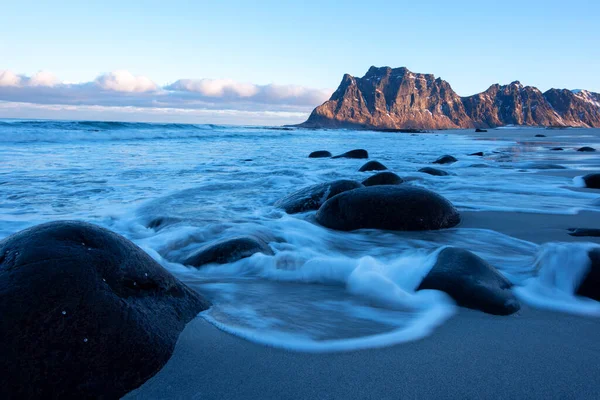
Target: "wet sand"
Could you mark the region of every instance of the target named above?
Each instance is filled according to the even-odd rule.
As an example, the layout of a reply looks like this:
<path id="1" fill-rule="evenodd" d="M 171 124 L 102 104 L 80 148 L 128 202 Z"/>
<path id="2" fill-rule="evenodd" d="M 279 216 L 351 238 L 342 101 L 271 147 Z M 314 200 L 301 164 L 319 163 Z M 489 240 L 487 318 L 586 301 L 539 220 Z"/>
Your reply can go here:
<path id="1" fill-rule="evenodd" d="M 600 228 L 600 212 L 584 211 L 574 215 L 565 215 L 515 212 L 475 211 L 462 211 L 461 215 L 462 221 L 458 228 L 473 228 L 493 230 L 517 238 L 539 244 L 550 242 L 587 242 L 600 243 L 600 237 L 575 237 L 568 234 L 568 228 Z"/>
<path id="2" fill-rule="evenodd" d="M 599 391 L 597 380 L 600 370 L 599 320 L 524 308 L 517 315 L 498 317 L 464 309 L 425 339 L 388 348 L 331 354 L 313 354 L 292 352 L 261 346 L 222 332 L 199 317 L 189 324 L 181 335 L 172 358 L 160 372 L 141 387 L 127 395 L 127 399 L 415 399 L 457 398 L 462 399 L 506 399 L 527 398 L 596 399 Z"/>

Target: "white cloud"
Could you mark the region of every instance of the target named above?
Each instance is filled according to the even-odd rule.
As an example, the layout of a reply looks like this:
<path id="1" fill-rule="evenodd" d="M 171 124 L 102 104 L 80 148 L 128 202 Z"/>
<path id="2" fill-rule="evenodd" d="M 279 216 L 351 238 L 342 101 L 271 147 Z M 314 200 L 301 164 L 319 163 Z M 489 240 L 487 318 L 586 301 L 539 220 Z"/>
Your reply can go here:
<path id="1" fill-rule="evenodd" d="M 155 91 L 159 88 L 153 81 L 146 77 L 142 76 L 136 76 L 125 70 L 119 70 L 104 74 L 96 78 L 95 83 L 101 88 L 105 90 L 111 91 L 133 93 L 138 93 Z"/>
<path id="2" fill-rule="evenodd" d="M 299 122 L 315 107 L 327 99 L 332 91 L 293 85 L 259 85 L 239 82 L 229 79 L 181 79 L 166 87 L 160 87 L 147 77 L 134 75 L 124 70 L 106 73 L 89 82 L 75 83 L 60 82 L 53 74 L 43 70 L 30 77 L 0 69 L 0 102 L 4 102 L 4 117 L 13 116 L 23 118 L 54 118 L 81 119 L 85 115 L 92 119 L 92 114 L 121 116 L 144 115 L 149 119 L 158 118 L 173 118 L 177 119 L 209 117 L 215 120 L 217 114 L 223 124 L 228 118 L 237 119 L 236 123 L 265 121 Z M 8 108 L 7 104 L 19 105 Z M 56 116 L 51 113 L 58 108 Z M 78 111 L 82 117 L 75 117 Z M 134 110 L 132 115 L 126 110 Z M 92 107 L 100 107 L 103 111 Z"/>
<path id="3" fill-rule="evenodd" d="M 309 88 L 295 85 L 279 85 L 275 84 L 261 85 L 242 83 L 227 79 L 182 79 L 166 87 L 167 90 L 193 93 L 202 96 L 209 98 L 236 98 L 241 100 L 252 101 L 259 103 L 271 104 L 278 103 L 292 104 L 300 106 L 315 106 L 327 100 L 333 91 L 333 90 Z"/>
<path id="4" fill-rule="evenodd" d="M 33 118 L 54 119 L 91 120 L 103 120 L 133 122 L 161 122 L 215 124 L 273 125 L 296 124 L 304 121 L 308 116 L 307 112 L 267 111 L 245 111 L 226 109 L 214 110 L 175 108 L 133 107 L 81 105 L 37 104 L 0 101 L 0 118 Z"/>
<path id="5" fill-rule="evenodd" d="M 182 79 L 167 87 L 172 90 L 177 90 L 197 93 L 209 97 L 223 97 L 229 95 L 239 97 L 251 97 L 258 93 L 259 89 L 256 85 L 245 83 L 240 83 L 230 79 Z"/>
<path id="6" fill-rule="evenodd" d="M 60 83 L 55 75 L 47 71 L 39 71 L 31 77 L 32 78 L 27 79 L 27 85 L 34 87 L 39 86 L 48 87 L 52 87 Z"/>
<path id="7" fill-rule="evenodd" d="M 0 70 L 0 87 L 14 87 L 19 86 L 21 82 L 21 78 L 15 74 L 11 71 L 7 70 Z"/>

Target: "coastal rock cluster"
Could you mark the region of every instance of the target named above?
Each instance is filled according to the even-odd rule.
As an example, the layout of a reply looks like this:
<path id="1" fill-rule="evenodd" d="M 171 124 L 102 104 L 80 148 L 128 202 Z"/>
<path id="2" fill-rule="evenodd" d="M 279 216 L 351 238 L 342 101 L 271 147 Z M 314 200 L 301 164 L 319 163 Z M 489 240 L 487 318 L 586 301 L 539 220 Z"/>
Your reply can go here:
<path id="1" fill-rule="evenodd" d="M 4 398 L 118 398 L 139 386 L 159 371 L 170 358 L 181 330 L 200 312 L 209 308 L 210 304 L 203 296 L 185 285 L 129 240 L 104 228 L 79 221 L 57 221 L 36 226 L 14 234 L 0 241 L 0 350 L 4 383 L 0 389 Z M 378 161 L 369 160 L 355 172 L 362 174 L 373 173 L 361 182 L 345 179 L 321 183 L 299 189 L 277 201 L 274 206 L 289 214 L 309 213 L 310 221 L 326 228 L 346 232 L 362 229 L 402 231 L 442 230 L 459 226 L 461 215 L 449 200 L 437 193 L 410 184 Z M 445 247 L 440 249 L 435 262 L 415 290 L 436 290 L 445 292 L 460 306 L 496 315 L 512 315 L 521 308 L 512 290 L 512 284 L 492 265 L 468 250 L 454 247 Z M 175 261 L 194 268 L 231 263 L 256 254 L 274 255 L 270 238 L 258 235 L 221 238 Z M 590 268 L 575 290 L 576 294 L 600 301 L 600 249 L 589 250 Z M 334 157 L 326 150 L 311 153 L 308 158 L 331 159 L 310 161 L 327 163 L 336 158 L 365 159 L 370 157 L 365 149 L 355 149 Z M 600 174 L 589 174 L 582 178 L 588 188 L 600 188 Z M 148 224 L 149 229 L 159 230 L 177 220 L 158 218 Z M 599 236 L 598 229 L 571 229 L 572 236 Z M 447 165 L 460 161 L 452 155 L 444 155 L 430 163 Z M 449 172 L 429 167 L 418 171 L 438 177 L 446 176 Z"/>
<path id="2" fill-rule="evenodd" d="M 347 74 L 329 100 L 314 109 L 307 121 L 299 125 L 308 128 L 391 129 L 442 129 L 479 128 L 481 133 L 484 129 L 506 125 L 600 127 L 600 94 L 582 90 L 551 89 L 543 93 L 538 88 L 522 85 L 518 80 L 508 85 L 494 84 L 484 92 L 466 97 L 461 97 L 453 91 L 449 83 L 430 74 L 414 73 L 405 68 L 376 67 L 372 66 L 361 79 Z"/>

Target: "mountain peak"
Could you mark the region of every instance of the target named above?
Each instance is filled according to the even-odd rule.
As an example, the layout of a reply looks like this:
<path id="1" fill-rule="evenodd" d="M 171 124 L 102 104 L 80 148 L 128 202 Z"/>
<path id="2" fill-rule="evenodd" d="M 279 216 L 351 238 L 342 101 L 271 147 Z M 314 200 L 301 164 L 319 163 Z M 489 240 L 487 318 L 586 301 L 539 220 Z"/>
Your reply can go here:
<path id="1" fill-rule="evenodd" d="M 495 84 L 482 93 L 462 98 L 453 91 L 449 83 L 430 74 L 413 73 L 405 67 L 396 68 L 371 66 L 361 79 L 345 74 L 340 85 L 328 101 L 314 109 L 307 121 L 301 127 L 375 129 L 442 129 L 503 126 L 508 125 L 557 126 L 587 126 L 600 127 L 600 94 L 583 91 L 551 90 L 544 93 L 531 86 L 524 87 L 518 80 L 504 86 Z"/>

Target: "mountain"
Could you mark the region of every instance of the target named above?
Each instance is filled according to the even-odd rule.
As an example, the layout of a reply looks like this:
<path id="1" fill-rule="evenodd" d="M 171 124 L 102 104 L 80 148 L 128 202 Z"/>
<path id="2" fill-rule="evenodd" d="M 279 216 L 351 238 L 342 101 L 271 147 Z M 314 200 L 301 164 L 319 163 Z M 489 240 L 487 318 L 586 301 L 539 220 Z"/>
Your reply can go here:
<path id="1" fill-rule="evenodd" d="M 326 102 L 314 109 L 307 121 L 299 126 L 310 128 L 400 129 L 423 129 L 484 128 L 508 125 L 600 127 L 600 94 L 583 90 L 575 91 L 552 89 L 544 93 L 535 87 L 524 86 L 518 81 L 503 86 L 495 84 L 482 93 L 467 97 L 459 97 L 447 82 L 430 74 L 413 73 L 406 68 L 371 67 L 361 79 L 345 74 L 338 88 Z"/>

